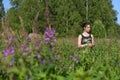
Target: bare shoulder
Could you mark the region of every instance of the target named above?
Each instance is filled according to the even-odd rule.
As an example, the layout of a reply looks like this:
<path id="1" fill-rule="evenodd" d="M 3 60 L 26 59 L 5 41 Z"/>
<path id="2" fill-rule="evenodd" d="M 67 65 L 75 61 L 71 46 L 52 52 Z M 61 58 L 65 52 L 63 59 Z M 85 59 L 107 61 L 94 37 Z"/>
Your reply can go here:
<path id="1" fill-rule="evenodd" d="M 91 36 L 92 37 L 94 37 L 92 33 Z"/>
<path id="2" fill-rule="evenodd" d="M 81 33 L 78 37 L 78 38 L 82 38 Z"/>

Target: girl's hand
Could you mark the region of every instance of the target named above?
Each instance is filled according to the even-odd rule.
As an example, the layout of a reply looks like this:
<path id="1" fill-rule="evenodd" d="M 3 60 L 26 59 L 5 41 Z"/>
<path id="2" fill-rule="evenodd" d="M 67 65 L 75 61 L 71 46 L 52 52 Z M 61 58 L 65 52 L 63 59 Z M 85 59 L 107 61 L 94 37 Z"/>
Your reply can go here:
<path id="1" fill-rule="evenodd" d="M 95 46 L 91 43 L 87 44 L 91 47 Z"/>

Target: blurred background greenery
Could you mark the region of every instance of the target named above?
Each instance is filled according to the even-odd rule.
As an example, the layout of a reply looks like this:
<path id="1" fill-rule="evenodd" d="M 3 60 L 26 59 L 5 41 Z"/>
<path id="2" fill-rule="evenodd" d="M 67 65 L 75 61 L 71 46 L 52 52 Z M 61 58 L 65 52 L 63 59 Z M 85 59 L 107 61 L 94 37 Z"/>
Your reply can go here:
<path id="1" fill-rule="evenodd" d="M 5 13 L 3 5 L 1 0 L 1 6 L 0 17 L 1 19 L 4 15 L 9 22 L 10 28 L 11 26 L 14 30 L 18 30 L 22 27 L 21 24 L 23 24 L 24 27 L 28 33 L 29 33 L 33 32 L 32 28 L 33 26 L 37 27 L 37 31 L 41 33 L 43 33 L 46 26 L 46 17 L 48 18 L 49 16 L 49 23 L 55 28 L 57 32 L 57 36 L 62 37 L 74 36 L 78 36 L 82 31 L 82 29 L 80 25 L 84 22 L 90 22 L 92 27 L 93 27 L 92 32 L 95 36 L 96 37 L 119 37 L 120 33 L 120 25 L 116 23 L 117 17 L 117 12 L 114 10 L 113 9 L 112 0 L 72 0 L 10 0 L 11 8 L 7 11 L 6 15 Z M 39 14 L 36 20 L 35 19 L 35 18 L 37 15 L 38 12 Z M 20 21 L 20 16 L 22 20 L 22 23 Z M 47 1 L 47 5 L 46 7 L 46 3 Z M 37 25 L 34 25 L 35 24 Z"/>

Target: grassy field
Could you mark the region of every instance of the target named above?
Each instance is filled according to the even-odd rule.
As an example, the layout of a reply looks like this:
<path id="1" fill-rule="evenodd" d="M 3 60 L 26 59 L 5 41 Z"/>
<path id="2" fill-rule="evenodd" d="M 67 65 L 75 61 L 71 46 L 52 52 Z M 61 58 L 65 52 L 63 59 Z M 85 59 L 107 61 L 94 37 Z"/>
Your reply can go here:
<path id="1" fill-rule="evenodd" d="M 92 49 L 88 47 L 82 49 L 78 49 L 77 46 L 77 37 L 65 38 L 57 38 L 56 42 L 54 42 L 54 46 L 50 43 L 46 43 L 44 36 L 40 39 L 33 41 L 32 41 L 26 37 L 25 38 L 20 35 L 16 33 L 13 37 L 13 35 L 6 36 L 2 34 L 0 37 L 0 72 L 0 80 L 120 80 L 120 45 L 119 47 L 120 42 L 119 39 L 112 38 L 110 39 L 101 39 L 95 38 L 95 47 Z"/>
<path id="2" fill-rule="evenodd" d="M 118 80 L 120 79 L 119 74 L 120 74 L 119 70 L 120 64 L 120 45 L 119 47 L 120 42 L 119 39 L 113 38 L 109 39 L 103 38 L 101 39 L 95 38 L 95 46 L 92 50 L 92 51 L 88 49 L 90 48 L 82 49 L 78 49 L 77 46 L 77 38 L 71 37 L 73 38 L 64 38 L 58 39 L 58 44 L 64 43 L 61 45 L 60 46 L 64 45 L 69 47 L 71 46 L 67 46 L 70 45 L 73 47 L 67 51 L 70 52 L 72 52 L 72 49 L 74 53 L 75 51 L 75 54 L 78 54 L 79 58 L 78 64 L 76 64 L 75 68 L 79 66 L 81 69 L 81 67 L 84 68 L 85 72 L 91 73 L 92 79 L 90 80 Z M 67 45 L 65 45 L 66 43 Z"/>
<path id="3" fill-rule="evenodd" d="M 116 46 L 120 47 L 119 44 L 120 44 L 120 40 L 117 38 L 95 38 L 95 46 L 102 46 L 103 45 L 104 46 L 106 44 L 110 45 L 114 45 L 114 41 L 116 41 L 115 44 L 117 42 L 118 45 Z M 75 47 L 77 47 L 78 42 L 78 38 L 76 37 L 70 37 L 68 38 L 59 38 L 57 39 L 57 43 L 66 42 L 68 42 Z"/>

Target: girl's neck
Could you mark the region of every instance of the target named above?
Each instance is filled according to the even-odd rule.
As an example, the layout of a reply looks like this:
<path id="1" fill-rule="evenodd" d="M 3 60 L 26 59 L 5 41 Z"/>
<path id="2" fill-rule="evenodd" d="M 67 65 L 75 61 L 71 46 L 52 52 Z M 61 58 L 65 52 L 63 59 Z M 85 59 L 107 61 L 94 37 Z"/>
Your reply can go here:
<path id="1" fill-rule="evenodd" d="M 83 30 L 83 34 L 90 34 L 88 32 L 84 31 Z"/>
<path id="2" fill-rule="evenodd" d="M 89 36 L 89 33 L 85 31 L 84 30 L 82 34 L 85 36 Z"/>

